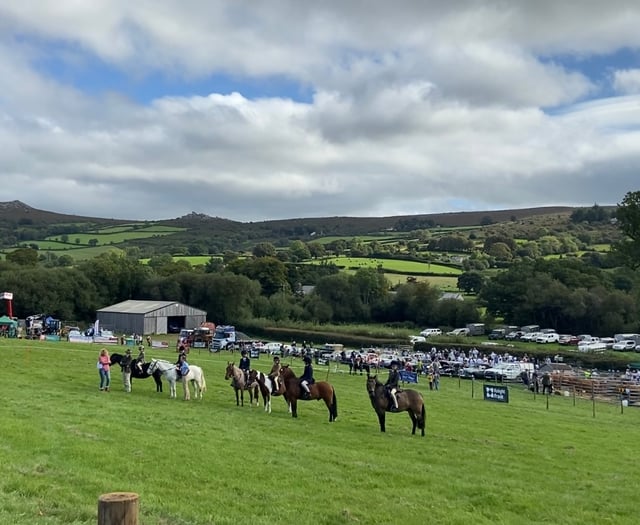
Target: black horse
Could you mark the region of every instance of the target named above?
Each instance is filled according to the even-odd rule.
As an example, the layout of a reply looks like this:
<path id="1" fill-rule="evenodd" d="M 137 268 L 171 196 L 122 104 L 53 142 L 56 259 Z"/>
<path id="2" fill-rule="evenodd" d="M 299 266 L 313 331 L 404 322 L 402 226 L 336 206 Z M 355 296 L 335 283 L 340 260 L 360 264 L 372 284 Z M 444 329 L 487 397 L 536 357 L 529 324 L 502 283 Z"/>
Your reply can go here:
<path id="1" fill-rule="evenodd" d="M 131 366 L 131 379 L 145 379 L 152 376 L 156 384 L 156 391 L 162 393 L 163 389 L 161 378 L 163 373 L 156 369 L 153 374 L 149 374 L 148 369 L 151 363 L 143 363 L 140 370 L 138 366 L 138 360 L 133 358 Z M 111 366 L 119 364 L 124 356 L 117 353 L 115 353 L 110 355 L 111 359 L 110 362 Z"/>
<path id="2" fill-rule="evenodd" d="M 421 429 L 421 435 L 425 436 L 426 416 L 425 407 L 423 397 L 418 391 L 409 389 L 404 389 L 396 393 L 398 404 L 398 412 L 408 411 L 412 422 L 412 434 L 416 434 L 416 428 Z M 385 418 L 386 412 L 390 412 L 392 402 L 384 384 L 377 380 L 377 376 L 367 376 L 366 386 L 370 399 L 372 405 L 378 417 L 381 432 L 386 432 Z"/>

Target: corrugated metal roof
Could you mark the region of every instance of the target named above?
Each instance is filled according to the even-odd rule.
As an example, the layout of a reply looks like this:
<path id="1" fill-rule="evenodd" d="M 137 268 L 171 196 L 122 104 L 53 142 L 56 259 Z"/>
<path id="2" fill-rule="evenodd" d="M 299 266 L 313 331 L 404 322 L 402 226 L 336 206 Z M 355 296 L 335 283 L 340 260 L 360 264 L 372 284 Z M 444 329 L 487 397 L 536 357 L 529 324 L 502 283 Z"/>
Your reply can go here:
<path id="1" fill-rule="evenodd" d="M 144 314 L 158 310 L 174 304 L 180 304 L 173 301 L 160 301 L 138 300 L 128 300 L 123 302 L 119 303 L 96 310 L 99 312 L 112 312 L 121 313 Z"/>

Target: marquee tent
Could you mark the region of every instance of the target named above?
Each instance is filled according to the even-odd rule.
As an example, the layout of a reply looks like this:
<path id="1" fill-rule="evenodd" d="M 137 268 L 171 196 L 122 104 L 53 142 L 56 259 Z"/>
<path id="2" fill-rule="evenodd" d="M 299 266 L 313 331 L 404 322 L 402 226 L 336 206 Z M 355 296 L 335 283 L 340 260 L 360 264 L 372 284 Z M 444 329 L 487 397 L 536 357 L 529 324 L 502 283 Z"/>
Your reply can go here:
<path id="1" fill-rule="evenodd" d="M 3 334 L 9 337 L 16 337 L 16 334 L 18 322 L 14 320 L 7 316 L 2 316 L 0 319 L 0 329 Z"/>

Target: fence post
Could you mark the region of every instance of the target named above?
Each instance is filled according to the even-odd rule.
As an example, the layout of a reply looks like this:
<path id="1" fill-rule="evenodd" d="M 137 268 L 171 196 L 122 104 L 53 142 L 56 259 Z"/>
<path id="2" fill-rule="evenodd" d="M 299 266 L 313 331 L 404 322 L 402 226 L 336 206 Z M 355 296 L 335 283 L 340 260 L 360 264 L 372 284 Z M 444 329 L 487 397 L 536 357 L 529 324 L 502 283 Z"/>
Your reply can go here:
<path id="1" fill-rule="evenodd" d="M 130 492 L 116 492 L 100 495 L 98 503 L 98 525 L 138 525 L 139 502 L 139 498 L 138 494 Z"/>

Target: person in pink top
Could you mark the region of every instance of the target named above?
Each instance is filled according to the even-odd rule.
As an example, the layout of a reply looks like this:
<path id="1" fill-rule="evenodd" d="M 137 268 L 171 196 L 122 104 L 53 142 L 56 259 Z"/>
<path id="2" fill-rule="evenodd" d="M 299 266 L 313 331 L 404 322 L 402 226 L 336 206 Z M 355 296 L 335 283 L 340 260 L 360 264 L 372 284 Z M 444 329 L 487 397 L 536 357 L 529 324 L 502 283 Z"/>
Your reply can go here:
<path id="1" fill-rule="evenodd" d="M 100 391 L 104 391 L 109 392 L 110 388 L 110 356 L 108 351 L 106 348 L 102 348 L 100 351 L 98 363 L 100 376 Z"/>

